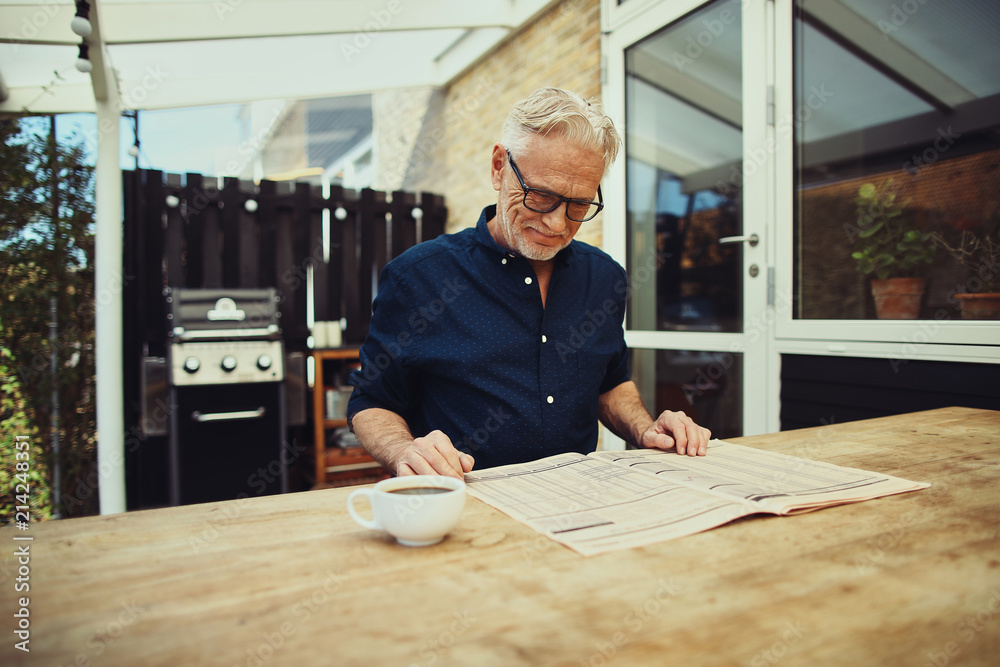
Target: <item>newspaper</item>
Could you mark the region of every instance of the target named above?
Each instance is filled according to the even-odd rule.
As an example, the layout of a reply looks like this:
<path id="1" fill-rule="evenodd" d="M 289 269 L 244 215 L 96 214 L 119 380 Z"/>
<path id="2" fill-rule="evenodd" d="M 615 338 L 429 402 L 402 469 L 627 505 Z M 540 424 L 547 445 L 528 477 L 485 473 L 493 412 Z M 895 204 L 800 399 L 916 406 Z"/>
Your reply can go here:
<path id="1" fill-rule="evenodd" d="M 756 449 L 712 439 L 705 457 L 679 456 L 671 451 L 638 450 L 561 454 L 536 461 L 466 473 L 468 493 L 585 556 L 651 544 L 708 530 L 745 516 L 761 513 L 787 515 L 927 488 L 930 484 Z"/>

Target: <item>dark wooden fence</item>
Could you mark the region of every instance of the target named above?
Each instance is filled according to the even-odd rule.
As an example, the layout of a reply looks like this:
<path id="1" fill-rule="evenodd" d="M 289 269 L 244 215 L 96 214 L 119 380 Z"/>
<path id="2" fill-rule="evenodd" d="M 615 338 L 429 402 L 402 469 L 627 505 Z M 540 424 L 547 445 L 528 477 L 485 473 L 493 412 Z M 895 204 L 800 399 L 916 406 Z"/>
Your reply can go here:
<path id="1" fill-rule="evenodd" d="M 354 191 L 332 186 L 327 197 L 310 184 L 263 181 L 258 185 L 228 177 L 223 182 L 197 174 L 165 175 L 159 171 L 140 170 L 125 172 L 124 264 L 126 341 L 141 341 L 154 354 L 163 354 L 166 337 L 166 304 L 163 287 L 213 288 L 274 287 L 279 291 L 284 341 L 288 350 L 304 350 L 309 333 L 306 320 L 306 274 L 311 266 L 313 277 L 315 321 L 346 320 L 344 344 L 361 344 L 368 330 L 374 279 L 389 260 L 417 242 L 442 234 L 446 217 L 443 196 L 404 192 Z M 329 211 L 328 243 L 324 243 L 323 225 L 324 211 Z"/>
<path id="2" fill-rule="evenodd" d="M 361 344 L 368 330 L 374 284 L 385 263 L 416 243 L 442 234 L 446 217 L 443 198 L 437 195 L 330 188 L 328 197 L 310 184 L 261 181 L 260 185 L 229 178 L 221 182 L 198 174 L 166 175 L 159 171 L 138 170 L 124 173 L 123 341 L 128 509 L 158 506 L 168 502 L 167 468 L 168 446 L 166 433 L 150 426 L 150 419 L 143 414 L 143 403 L 159 419 L 173 408 L 143 392 L 143 372 L 167 354 L 167 303 L 163 288 L 276 288 L 280 296 L 281 326 L 286 353 L 307 352 L 307 275 L 312 272 L 314 317 L 318 322 L 345 319 L 344 345 Z M 145 385 L 166 390 L 166 376 L 152 383 L 147 375 Z M 303 435 L 297 430 L 289 435 L 292 442 Z M 292 384 L 304 393 L 302 378 Z M 324 234 L 324 217 L 328 220 L 328 233 Z"/>

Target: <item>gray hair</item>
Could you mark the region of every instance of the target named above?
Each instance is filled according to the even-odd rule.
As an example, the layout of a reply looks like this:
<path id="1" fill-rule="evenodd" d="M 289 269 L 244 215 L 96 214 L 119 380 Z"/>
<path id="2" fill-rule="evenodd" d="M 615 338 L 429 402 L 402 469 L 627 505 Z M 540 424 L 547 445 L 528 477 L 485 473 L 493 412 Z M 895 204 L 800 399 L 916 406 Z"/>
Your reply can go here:
<path id="1" fill-rule="evenodd" d="M 611 119 L 604 113 L 597 99 L 587 100 L 576 93 L 556 88 L 539 88 L 528 97 L 512 106 L 504 123 L 501 141 L 506 150 L 516 156 L 522 153 L 533 136 L 554 133 L 562 136 L 572 143 L 602 154 L 606 170 L 615 160 L 621 145 L 621 139 Z"/>

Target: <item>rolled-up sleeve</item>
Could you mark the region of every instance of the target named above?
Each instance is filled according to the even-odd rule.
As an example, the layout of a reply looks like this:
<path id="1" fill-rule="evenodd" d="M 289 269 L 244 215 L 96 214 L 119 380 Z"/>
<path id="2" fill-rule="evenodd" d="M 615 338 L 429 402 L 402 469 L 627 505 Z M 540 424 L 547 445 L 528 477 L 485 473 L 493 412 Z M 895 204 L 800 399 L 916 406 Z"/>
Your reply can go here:
<path id="1" fill-rule="evenodd" d="M 353 372 L 349 378 L 349 383 L 354 387 L 348 407 L 348 421 L 352 420 L 357 413 L 370 408 L 384 408 L 405 417 L 415 406 L 415 378 L 408 363 L 407 356 L 409 339 L 405 320 L 410 309 L 407 304 L 413 302 L 406 286 L 387 266 L 379 280 L 379 289 L 373 304 L 373 312 L 367 337 L 360 351 L 361 368 Z"/>

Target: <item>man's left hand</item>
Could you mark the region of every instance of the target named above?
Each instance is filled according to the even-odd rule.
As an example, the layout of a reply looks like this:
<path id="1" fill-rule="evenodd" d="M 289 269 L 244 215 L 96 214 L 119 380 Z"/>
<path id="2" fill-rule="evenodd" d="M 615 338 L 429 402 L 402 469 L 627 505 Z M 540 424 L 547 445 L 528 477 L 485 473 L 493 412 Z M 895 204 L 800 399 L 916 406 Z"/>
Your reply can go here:
<path id="1" fill-rule="evenodd" d="M 710 429 L 701 427 L 683 412 L 664 411 L 642 435 L 641 443 L 643 447 L 667 450 L 675 447 L 678 454 L 693 456 L 705 456 L 711 435 Z"/>

